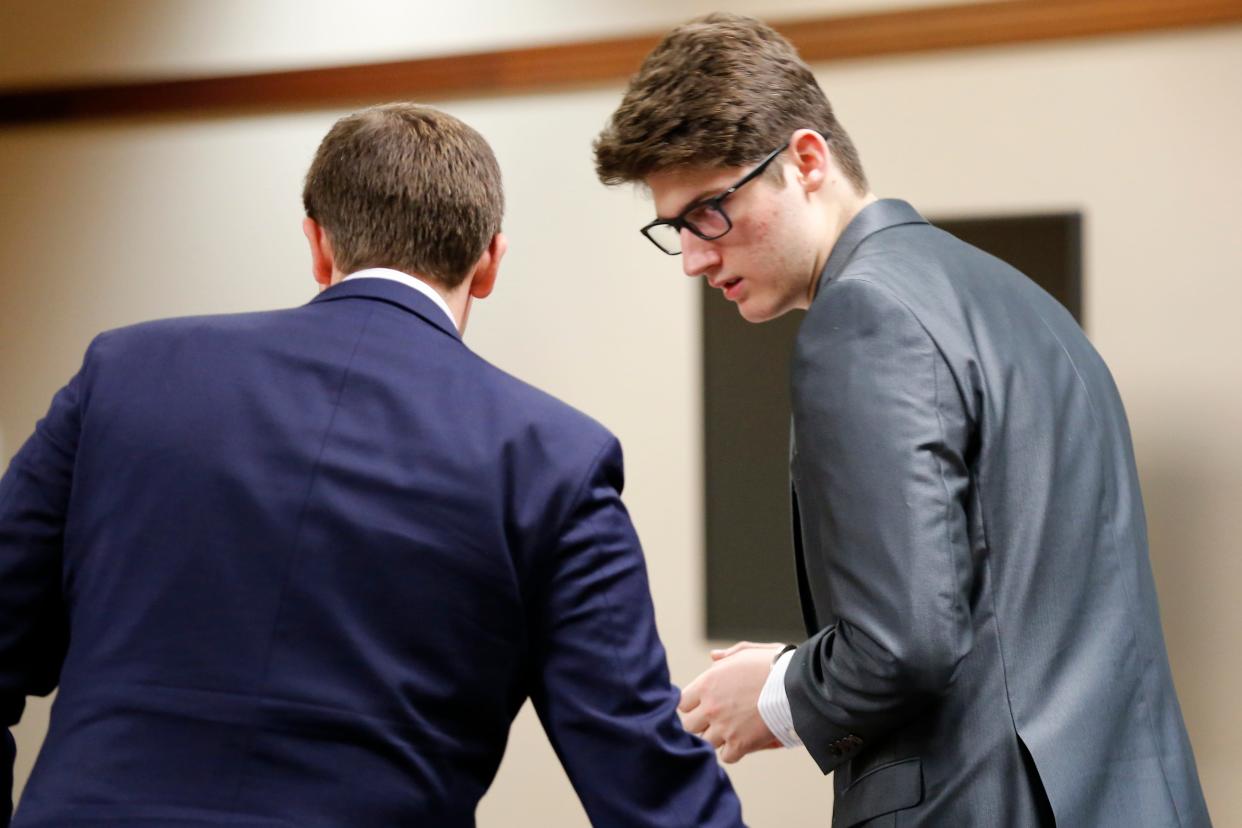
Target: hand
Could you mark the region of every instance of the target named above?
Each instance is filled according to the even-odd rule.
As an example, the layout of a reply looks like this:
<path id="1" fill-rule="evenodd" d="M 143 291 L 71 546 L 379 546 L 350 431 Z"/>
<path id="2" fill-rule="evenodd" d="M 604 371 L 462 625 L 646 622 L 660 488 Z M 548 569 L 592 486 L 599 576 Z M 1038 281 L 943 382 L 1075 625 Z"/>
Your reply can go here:
<path id="1" fill-rule="evenodd" d="M 758 699 L 772 667 L 772 661 L 783 645 L 741 642 L 726 650 L 712 652 L 714 664 L 684 689 L 679 707 L 686 730 L 700 736 L 720 750 L 720 759 L 726 763 L 733 763 L 752 752 L 781 746 L 758 713 Z"/>

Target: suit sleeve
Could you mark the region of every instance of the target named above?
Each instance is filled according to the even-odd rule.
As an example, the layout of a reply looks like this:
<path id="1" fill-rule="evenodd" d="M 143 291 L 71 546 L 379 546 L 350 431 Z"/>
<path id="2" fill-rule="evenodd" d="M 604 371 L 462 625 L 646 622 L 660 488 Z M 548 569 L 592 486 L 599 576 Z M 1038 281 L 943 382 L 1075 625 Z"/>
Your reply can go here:
<path id="1" fill-rule="evenodd" d="M 659 640 L 641 547 L 621 499 L 622 465 L 619 444 L 611 436 L 588 473 L 577 501 L 556 541 L 536 624 L 532 701 L 553 746 L 594 826 L 742 826 L 739 804 L 711 746 L 684 731 L 676 712 L 680 693 L 671 685 L 664 650 Z"/>
<path id="2" fill-rule="evenodd" d="M 7 804 L 0 808 L 0 827 L 9 824 L 16 746 L 9 728 L 19 723 L 28 695 L 48 695 L 57 685 L 68 637 L 61 585 L 64 529 L 80 429 L 80 401 L 82 373 L 56 394 L 46 416 L 37 425 L 34 433 L 13 458 L 0 483 L 0 717 L 4 735 L 3 754 L 0 758 L 0 780 Z"/>
<path id="3" fill-rule="evenodd" d="M 970 481 L 966 460 L 971 430 L 963 401 L 942 354 L 914 314 L 887 289 L 865 280 L 852 278 L 827 285 L 800 330 L 793 363 L 793 401 L 797 448 L 794 470 L 807 566 L 816 568 L 837 623 L 797 647 L 785 678 L 795 729 L 825 774 L 873 740 L 903 725 L 946 690 L 973 642 L 969 610 L 971 570 L 965 504 Z"/>

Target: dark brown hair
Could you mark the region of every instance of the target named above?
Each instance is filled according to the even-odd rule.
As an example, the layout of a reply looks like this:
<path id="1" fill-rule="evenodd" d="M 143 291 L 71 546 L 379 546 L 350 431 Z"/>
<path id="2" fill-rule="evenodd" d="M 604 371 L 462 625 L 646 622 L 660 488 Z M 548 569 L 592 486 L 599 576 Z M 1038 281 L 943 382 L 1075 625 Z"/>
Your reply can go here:
<path id="1" fill-rule="evenodd" d="M 807 127 L 822 133 L 845 176 L 861 194 L 868 187 L 858 154 L 811 72 L 788 41 L 769 26 L 753 18 L 717 12 L 691 21 L 671 31 L 645 60 L 637 74 L 631 80 L 622 102 L 594 144 L 597 174 L 605 185 L 641 181 L 653 173 L 686 168 L 734 167 L 754 163 L 789 139 L 794 130 Z"/>
<path id="2" fill-rule="evenodd" d="M 410 103 L 393 103 L 361 110 L 338 120 L 321 143 L 305 179 L 303 202 L 307 215 L 322 226 L 330 239 L 337 267 L 346 274 L 370 267 L 385 267 L 432 278 L 452 289 L 462 282 L 500 228 L 503 211 L 503 192 L 498 164 L 489 145 L 475 130 L 453 117 L 431 108 Z"/>

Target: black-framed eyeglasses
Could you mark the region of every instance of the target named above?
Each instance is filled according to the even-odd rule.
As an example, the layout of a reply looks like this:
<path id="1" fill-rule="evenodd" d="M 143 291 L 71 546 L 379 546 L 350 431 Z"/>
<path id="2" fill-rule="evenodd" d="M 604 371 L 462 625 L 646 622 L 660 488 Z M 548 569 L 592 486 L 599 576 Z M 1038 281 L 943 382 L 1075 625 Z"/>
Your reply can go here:
<path id="1" fill-rule="evenodd" d="M 760 175 L 776 157 L 788 147 L 788 141 L 766 156 L 757 166 L 731 186 L 718 195 L 692 203 L 671 219 L 657 219 L 641 228 L 642 234 L 665 254 L 681 255 L 680 233 L 682 229 L 688 230 L 699 238 L 708 241 L 718 239 L 732 230 L 732 222 L 723 208 L 723 202 L 743 186 Z"/>

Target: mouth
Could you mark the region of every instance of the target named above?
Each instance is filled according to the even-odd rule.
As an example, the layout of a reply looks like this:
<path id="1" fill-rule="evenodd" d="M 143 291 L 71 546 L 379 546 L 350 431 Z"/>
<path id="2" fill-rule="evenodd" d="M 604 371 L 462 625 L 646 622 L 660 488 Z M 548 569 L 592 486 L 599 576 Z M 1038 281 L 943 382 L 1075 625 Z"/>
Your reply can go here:
<path id="1" fill-rule="evenodd" d="M 726 299 L 735 300 L 738 295 L 738 288 L 742 281 L 742 277 L 736 277 L 725 280 L 717 285 L 723 292 Z"/>

